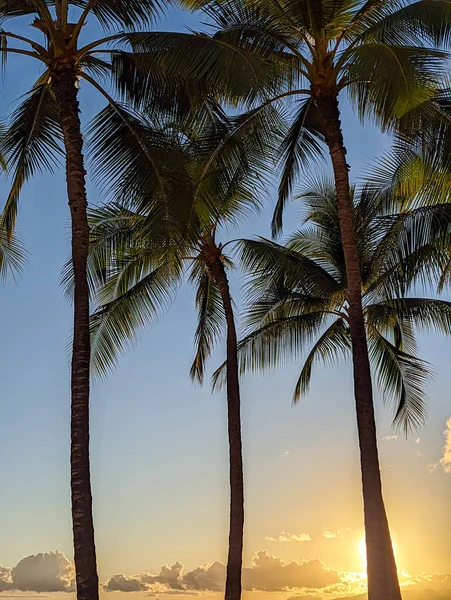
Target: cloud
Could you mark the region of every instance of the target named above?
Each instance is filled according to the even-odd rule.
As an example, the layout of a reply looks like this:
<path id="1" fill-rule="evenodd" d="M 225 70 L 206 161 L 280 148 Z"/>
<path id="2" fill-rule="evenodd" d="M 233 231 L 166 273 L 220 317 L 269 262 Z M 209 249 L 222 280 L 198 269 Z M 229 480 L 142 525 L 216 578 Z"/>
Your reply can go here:
<path id="1" fill-rule="evenodd" d="M 11 575 L 12 569 L 6 567 L 2 567 L 0 564 L 0 592 L 2 592 L 11 589 L 12 581 Z"/>
<path id="2" fill-rule="evenodd" d="M 327 539 L 333 539 L 337 537 L 337 534 L 327 529 L 324 529 L 323 532 L 323 537 L 325 537 Z"/>
<path id="3" fill-rule="evenodd" d="M 288 532 L 281 532 L 277 538 L 273 537 L 265 537 L 266 540 L 276 542 L 304 542 L 311 541 L 311 537 L 310 534 L 306 533 L 293 534 Z"/>
<path id="4" fill-rule="evenodd" d="M 167 585 L 170 589 L 178 590 L 182 589 L 182 585 L 180 583 L 180 577 L 183 570 L 183 565 L 179 562 L 177 562 L 171 566 L 165 565 L 161 567 L 159 576 L 155 577 L 153 583 L 158 583 L 163 585 Z"/>
<path id="5" fill-rule="evenodd" d="M 299 588 L 321 588 L 340 581 L 338 571 L 328 567 L 318 560 L 286 563 L 280 559 L 269 554 L 265 551 L 260 551 L 254 557 L 251 567 L 244 567 L 242 579 L 244 590 L 275 591 L 280 591 Z M 156 593 L 173 593 L 173 591 L 189 593 L 203 591 L 210 591 L 219 592 L 224 590 L 226 573 L 226 566 L 219 562 L 200 566 L 190 571 L 185 571 L 182 565 L 178 562 L 170 567 L 166 565 L 162 567 L 158 576 L 146 573 L 130 576 L 121 574 L 112 576 L 105 586 L 105 590 L 126 592 L 149 591 Z"/>
<path id="6" fill-rule="evenodd" d="M 339 572 L 326 566 L 318 559 L 299 562 L 294 561 L 287 563 L 276 557 L 269 554 L 265 551 L 260 551 L 253 558 L 252 567 L 244 567 L 243 572 L 243 586 L 245 590 L 278 591 L 299 588 L 321 588 L 339 581 Z"/>
<path id="7" fill-rule="evenodd" d="M 73 564 L 67 559 L 65 555 L 58 551 L 43 554 L 31 555 L 21 560 L 11 571 L 11 578 L 12 580 L 11 589 L 23 591 L 48 592 L 65 592 L 74 590 L 74 571 Z"/>
<path id="8" fill-rule="evenodd" d="M 451 473 L 451 416 L 446 423 L 446 428 L 443 433 L 445 437 L 445 443 L 442 450 L 442 456 L 438 462 L 429 464 L 428 469 L 430 473 L 435 472 L 440 465 L 445 473 Z"/>
<path id="9" fill-rule="evenodd" d="M 387 441 L 395 441 L 399 438 L 398 437 L 397 435 L 387 435 L 383 437 L 382 436 L 382 440 Z"/>
<path id="10" fill-rule="evenodd" d="M 106 591 L 114 591 L 131 592 L 144 591 L 148 589 L 147 585 L 140 580 L 139 576 L 127 577 L 123 574 L 118 574 L 111 577 L 105 586 Z"/>
<path id="11" fill-rule="evenodd" d="M 274 592 L 289 592 L 296 594 L 286 600 L 330 600 L 340 597 L 355 600 L 366 599 L 366 595 L 358 596 L 366 592 L 366 578 L 363 573 L 341 572 L 326 565 L 318 559 L 287 562 L 263 550 L 254 555 L 251 566 L 243 568 L 243 589 L 247 591 Z M 114 592 L 137 592 L 157 600 L 164 595 L 201 595 L 205 592 L 218 593 L 224 590 L 226 571 L 225 565 L 219 562 L 203 565 L 187 571 L 179 561 L 170 566 L 163 565 L 157 574 L 145 573 L 134 575 L 116 574 L 104 584 L 104 590 Z M 39 596 L 16 593 L 26 591 L 37 592 L 41 598 L 43 593 L 74 591 L 73 564 L 59 551 L 23 558 L 14 569 L 0 567 L 0 587 L 1 597 L 19 600 L 23 597 L 32 598 Z M 402 586 L 404 600 L 451 600 L 451 574 L 434 574 L 415 577 L 406 572 L 400 572 L 400 582 Z"/>
<path id="12" fill-rule="evenodd" d="M 183 583 L 186 588 L 190 590 L 200 590 L 221 591 L 224 589 L 224 585 L 226 573 L 225 565 L 216 561 L 210 565 L 204 565 L 186 573 L 183 577 Z"/>
<path id="13" fill-rule="evenodd" d="M 324 528 L 322 534 L 324 538 L 328 539 L 343 538 L 344 536 L 344 532 L 349 531 L 350 531 L 350 528 L 340 529 L 335 532 L 332 531 L 326 528 Z"/>
<path id="14" fill-rule="evenodd" d="M 445 440 L 445 444 L 443 447 L 443 454 L 439 462 L 443 469 L 447 473 L 451 473 L 451 416 L 446 423 L 446 428 L 444 432 Z"/>

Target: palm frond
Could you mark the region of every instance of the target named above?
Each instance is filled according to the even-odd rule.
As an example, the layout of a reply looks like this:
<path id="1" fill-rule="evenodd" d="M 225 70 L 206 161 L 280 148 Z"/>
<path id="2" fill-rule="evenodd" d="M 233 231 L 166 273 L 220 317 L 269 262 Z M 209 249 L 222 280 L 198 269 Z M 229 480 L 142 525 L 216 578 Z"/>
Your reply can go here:
<path id="1" fill-rule="evenodd" d="M 275 236 L 282 228 L 283 209 L 293 190 L 293 186 L 301 170 L 306 168 L 311 161 L 319 160 L 323 155 L 323 148 L 321 144 L 324 140 L 323 127 L 312 98 L 301 101 L 292 124 L 281 145 L 280 152 L 280 163 L 282 167 L 282 174 L 280 179 L 278 200 L 272 222 L 272 232 Z"/>
<path id="2" fill-rule="evenodd" d="M 413 355 L 408 354 L 398 349 L 374 328 L 370 327 L 368 331 L 369 352 L 383 397 L 384 402 L 393 407 L 394 415 L 394 426 L 402 428 L 406 435 L 411 431 L 416 431 L 422 426 L 426 417 L 426 403 L 427 399 L 424 388 L 430 376 L 431 370 L 430 365 Z"/>
<path id="3" fill-rule="evenodd" d="M 371 117 L 384 127 L 391 127 L 409 112 L 434 97 L 441 76 L 444 72 L 445 53 L 427 48 L 400 46 L 375 42 L 370 42 L 345 50 L 342 59 L 347 65 L 348 72 L 344 85 L 349 81 L 349 93 L 362 120 Z"/>
<path id="4" fill-rule="evenodd" d="M 336 364 L 340 358 L 349 359 L 351 348 L 351 343 L 349 329 L 342 318 L 337 318 L 317 340 L 305 360 L 293 394 L 293 403 L 296 404 L 302 396 L 308 392 L 310 384 L 312 372 L 312 368 L 315 362 L 320 361 L 327 365 Z"/>
<path id="5" fill-rule="evenodd" d="M 412 2 L 404 6 L 398 6 L 396 10 L 386 11 L 374 23 L 367 27 L 363 36 L 363 40 L 376 39 L 391 44 L 414 45 L 432 44 L 438 47 L 448 47 L 451 41 L 451 5 L 445 0 L 421 0 Z"/>
<path id="6" fill-rule="evenodd" d="M 162 13 L 165 4 L 159 0 L 83 0 L 76 3 L 84 7 L 89 6 L 89 12 L 94 15 L 105 30 L 109 30 L 113 28 L 123 28 L 130 30 L 153 24 Z"/>
<path id="7" fill-rule="evenodd" d="M 130 33 L 126 37 L 141 66 L 141 77 L 145 75 L 142 68 L 146 66 L 146 60 L 150 60 L 153 66 L 157 57 L 162 70 L 170 76 L 177 75 L 179 81 L 186 82 L 188 90 L 195 85 L 199 86 L 201 91 L 208 90 L 226 102 L 236 104 L 239 100 L 250 104 L 260 98 L 266 98 L 268 93 L 280 93 L 283 89 L 287 67 L 264 59 L 249 50 L 226 43 L 215 37 L 204 34 L 150 32 L 152 33 Z M 147 84 L 146 89 L 151 89 Z"/>
<path id="8" fill-rule="evenodd" d="M 138 113 L 134 113 L 122 105 L 109 103 L 94 119 L 88 131 L 89 153 L 88 158 L 95 174 L 95 181 L 101 185 L 109 198 L 116 202 L 132 206 L 138 211 L 151 211 L 157 204 L 166 214 L 168 223 L 183 222 L 188 223 L 192 208 L 192 194 L 190 188 L 190 179 L 186 167 L 186 158 L 180 144 L 172 131 L 154 126 Z"/>
<path id="9" fill-rule="evenodd" d="M 9 273 L 14 276 L 20 274 L 26 262 L 26 254 L 23 242 L 18 238 L 16 234 L 12 236 L 2 227 L 0 229 L 0 280 L 4 281 Z"/>
<path id="10" fill-rule="evenodd" d="M 20 192 L 24 185 L 33 175 L 44 170 L 52 171 L 61 154 L 61 143 L 62 136 L 58 121 L 56 103 L 52 92 L 48 75 L 43 75 L 13 114 L 12 119 L 1 141 L 2 151 L 6 158 L 8 171 L 12 172 L 12 185 L 1 216 L 1 224 L 9 234 L 14 229 Z"/>
<path id="11" fill-rule="evenodd" d="M 119 355 L 125 353 L 133 344 L 139 332 L 151 326 L 172 301 L 174 289 L 178 281 L 178 274 L 174 272 L 173 267 L 166 265 L 162 265 L 147 273 L 142 276 L 142 266 L 138 260 L 127 264 L 116 277 L 110 275 L 107 282 L 109 288 L 122 288 L 127 287 L 126 291 L 114 295 L 111 301 L 98 307 L 91 317 L 91 339 L 92 365 L 93 373 L 105 378 L 116 365 Z"/>
<path id="12" fill-rule="evenodd" d="M 260 282 L 265 285 L 278 284 L 282 281 L 286 287 L 292 287 L 301 292 L 307 292 L 318 297 L 328 297 L 335 292 L 340 292 L 340 285 L 332 276 L 313 260 L 287 248 L 264 238 L 258 238 L 254 240 L 241 240 L 237 246 L 243 268 L 252 274 L 256 286 Z"/>
<path id="13" fill-rule="evenodd" d="M 320 311 L 273 320 L 244 337 L 238 344 L 238 362 L 241 375 L 284 367 L 296 360 L 306 345 L 319 332 L 327 317 L 327 313 Z M 226 363 L 223 363 L 215 372 L 212 379 L 213 389 L 217 389 L 225 385 Z"/>
<path id="14" fill-rule="evenodd" d="M 211 353 L 217 340 L 224 331 L 225 325 L 225 316 L 223 304 L 220 292 L 216 284 L 209 275 L 204 265 L 199 261 L 195 261 L 190 276 L 190 280 L 196 287 L 196 304 L 198 312 L 198 323 L 195 334 L 195 341 L 196 351 L 195 358 L 190 370 L 190 375 L 192 379 L 197 381 L 201 384 L 203 383 L 205 370 L 205 364 Z"/>

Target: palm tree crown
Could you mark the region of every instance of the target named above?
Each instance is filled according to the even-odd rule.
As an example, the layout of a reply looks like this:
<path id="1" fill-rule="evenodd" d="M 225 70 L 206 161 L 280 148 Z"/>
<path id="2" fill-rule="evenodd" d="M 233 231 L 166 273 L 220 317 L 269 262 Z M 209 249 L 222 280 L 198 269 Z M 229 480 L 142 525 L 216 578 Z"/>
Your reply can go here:
<path id="1" fill-rule="evenodd" d="M 275 367 L 308 351 L 292 396 L 295 403 L 308 391 L 314 364 L 318 362 L 329 364 L 340 358 L 350 359 L 351 346 L 346 275 L 333 184 L 324 181 L 302 195 L 307 214 L 302 227 L 289 240 L 285 247 L 264 239 L 241 241 L 243 261 L 252 274 L 250 289 L 251 304 L 247 316 L 250 332 L 238 345 L 241 372 Z M 425 415 L 425 384 L 430 372 L 430 366 L 419 358 L 415 337 L 415 331 L 436 330 L 447 334 L 451 333 L 451 302 L 430 298 L 414 297 L 406 293 L 412 284 L 408 274 L 414 272 L 417 278 L 421 273 L 413 268 L 415 263 L 427 264 L 421 252 L 428 251 L 428 245 L 421 245 L 405 256 L 405 237 L 413 222 L 425 217 L 424 210 L 393 214 L 388 210 L 386 194 L 364 188 L 359 191 L 353 190 L 353 202 L 362 274 L 362 298 L 371 364 L 385 401 L 394 405 L 395 424 L 407 431 L 422 425 Z M 216 384 L 223 380 L 222 368 L 215 373 Z"/>
<path id="2" fill-rule="evenodd" d="M 384 127 L 393 127 L 413 109 L 418 109 L 433 98 L 443 74 L 446 54 L 436 48 L 449 44 L 451 28 L 451 5 L 445 0 L 395 0 L 343 0 L 338 2 L 303 0 L 297 2 L 265 0 L 230 0 L 226 2 L 186 0 L 185 4 L 203 8 L 218 28 L 213 37 L 286 67 L 286 87 L 273 94 L 258 108 L 264 112 L 269 104 L 291 100 L 292 117 L 279 153 L 282 170 L 279 191 L 279 200 L 273 220 L 273 233 L 281 229 L 283 209 L 301 168 L 321 153 L 326 132 L 324 119 L 327 108 L 322 101 L 326 96 L 337 97 L 342 91 L 346 91 L 362 119 L 372 117 Z"/>

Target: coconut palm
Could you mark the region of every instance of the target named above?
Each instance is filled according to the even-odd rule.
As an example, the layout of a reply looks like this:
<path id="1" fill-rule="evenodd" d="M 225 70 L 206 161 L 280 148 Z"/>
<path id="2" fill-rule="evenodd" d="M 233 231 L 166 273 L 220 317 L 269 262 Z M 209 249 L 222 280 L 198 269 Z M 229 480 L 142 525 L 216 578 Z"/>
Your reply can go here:
<path id="1" fill-rule="evenodd" d="M 332 162 L 349 293 L 350 328 L 352 343 L 355 397 L 361 458 L 369 585 L 369 600 L 400 599 L 400 592 L 387 518 L 381 491 L 369 359 L 361 294 L 361 276 L 350 192 L 349 173 L 340 117 L 339 97 L 341 92 L 347 92 L 361 118 L 371 118 L 387 129 L 393 127 L 410 111 L 432 98 L 442 74 L 444 54 L 435 48 L 450 42 L 451 4 L 445 0 L 300 0 L 296 2 L 285 0 L 185 0 L 184 4 L 203 8 L 218 28 L 214 38 L 253 52 L 277 64 L 289 65 L 291 69 L 285 90 L 260 105 L 263 112 L 269 104 L 290 99 L 295 108 L 290 129 L 280 149 L 281 178 L 278 201 L 273 221 L 273 234 L 281 230 L 284 207 L 301 168 L 322 151 L 324 142 Z"/>
<path id="2" fill-rule="evenodd" d="M 160 130 L 174 137 L 173 146 L 179 146 L 179 163 L 185 165 L 192 197 L 187 210 L 179 206 L 178 213 L 154 215 L 160 209 L 147 191 L 148 183 L 142 176 L 131 192 L 128 184 L 133 168 L 108 144 L 95 145 L 94 151 L 99 165 L 113 173 L 123 187 L 119 194 L 125 201 L 90 211 L 92 233 L 90 271 L 99 306 L 90 320 L 94 370 L 104 376 L 115 363 L 118 354 L 126 349 L 140 328 L 150 324 L 171 299 L 187 268 L 190 282 L 195 286 L 199 321 L 195 334 L 196 352 L 190 373 L 193 380 L 203 383 L 206 362 L 218 338 L 226 332 L 227 363 L 226 386 L 227 392 L 230 481 L 230 523 L 225 598 L 239 600 L 241 588 L 244 512 L 244 493 L 239 384 L 237 361 L 237 333 L 232 299 L 227 274 L 231 264 L 219 239 L 221 228 L 236 221 L 243 213 L 256 205 L 256 192 L 272 138 L 266 134 L 267 124 L 260 120 L 237 128 L 236 119 L 230 120 L 216 107 L 200 131 L 192 132 L 189 137 L 163 124 Z"/>
<path id="3" fill-rule="evenodd" d="M 307 393 L 314 365 L 319 362 L 330 364 L 342 359 L 352 359 L 350 297 L 334 185 L 330 182 L 321 182 L 301 196 L 306 208 L 306 217 L 301 228 L 289 240 L 286 247 L 262 238 L 241 241 L 241 252 L 244 265 L 251 275 L 249 292 L 248 333 L 239 343 L 239 366 L 242 373 L 277 367 L 305 355 L 293 395 L 294 402 Z M 451 205 L 442 205 L 440 214 L 435 206 L 393 215 L 389 210 L 390 202 L 385 191 L 365 188 L 357 192 L 352 189 L 353 212 L 362 276 L 362 304 L 372 372 L 381 390 L 384 401 L 393 407 L 395 424 L 407 431 L 418 428 L 424 421 L 426 407 L 424 387 L 430 371 L 429 365 L 419 358 L 415 337 L 416 331 L 435 331 L 451 334 L 451 303 L 436 299 L 412 296 L 409 292 L 413 283 L 423 276 L 429 282 L 431 265 L 436 257 L 436 249 L 430 246 L 429 236 L 416 237 L 416 246 L 406 255 L 406 239 L 411 240 L 410 232 L 419 230 L 421 224 L 445 220 L 450 223 Z M 214 375 L 215 385 L 223 385 L 224 365 Z M 361 464 L 362 472 L 367 465 Z"/>
<path id="4" fill-rule="evenodd" d="M 38 170 L 51 169 L 62 153 L 65 159 L 67 191 L 72 225 L 72 263 L 74 275 L 74 308 L 71 386 L 71 484 L 74 552 L 78 599 L 94 600 L 99 596 L 94 537 L 89 457 L 89 387 L 90 363 L 89 294 L 86 270 L 89 242 L 82 133 L 78 100 L 79 84 L 89 84 L 102 95 L 107 105 L 96 122 L 100 137 L 113 135 L 118 122 L 128 130 L 128 153 L 133 156 L 141 156 L 145 147 L 155 182 L 153 197 L 171 206 L 176 196 L 182 202 L 183 179 L 177 179 L 177 161 L 157 161 L 162 152 L 160 140 L 142 140 L 134 126 L 133 114 L 118 101 L 125 99 L 130 105 L 154 112 L 163 111 L 175 116 L 188 113 L 196 102 L 202 105 L 204 97 L 219 93 L 228 98 L 247 96 L 250 90 L 258 89 L 260 76 L 264 79 L 272 66 L 258 58 L 205 37 L 186 34 L 145 33 L 141 29 L 150 23 L 162 8 L 162 3 L 152 0 L 83 0 L 79 1 L 59 0 L 0 0 L 0 19 L 2 23 L 21 17 L 34 17 L 31 26 L 36 34 L 24 35 L 20 26 L 15 30 L 0 28 L 0 51 L 4 59 L 11 54 L 32 59 L 41 65 L 41 73 L 24 100 L 14 112 L 2 143 L 13 178 L 12 188 L 5 205 L 0 225 L 10 241 L 15 224 L 20 189 Z M 157 61 L 163 47 L 167 53 L 173 47 L 186 58 L 179 61 L 178 80 L 174 69 L 171 73 Z M 88 42 L 82 42 L 81 33 L 90 17 L 106 32 Z M 203 55 L 208 51 L 216 68 L 205 71 Z M 189 61 L 185 55 L 188 45 L 191 51 Z M 167 182 L 170 169 L 171 185 Z"/>

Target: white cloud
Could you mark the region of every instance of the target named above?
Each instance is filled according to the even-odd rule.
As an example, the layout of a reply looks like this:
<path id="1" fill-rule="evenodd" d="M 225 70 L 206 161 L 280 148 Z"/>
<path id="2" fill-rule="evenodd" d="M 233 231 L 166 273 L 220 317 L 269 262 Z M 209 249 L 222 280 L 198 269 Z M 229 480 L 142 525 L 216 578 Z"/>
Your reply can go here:
<path id="1" fill-rule="evenodd" d="M 445 432 L 443 432 L 445 437 L 445 444 L 443 447 L 443 454 L 439 462 L 443 469 L 447 473 L 451 473 L 451 417 L 447 420 Z"/>
<path id="2" fill-rule="evenodd" d="M 266 540 L 274 542 L 304 542 L 311 541 L 311 537 L 310 534 L 306 533 L 293 534 L 288 532 L 281 532 L 278 537 L 265 537 Z"/>
<path id="3" fill-rule="evenodd" d="M 382 440 L 387 441 L 395 441 L 399 438 L 398 437 L 397 435 L 387 435 L 383 437 L 382 436 Z"/>
<path id="4" fill-rule="evenodd" d="M 333 539 L 337 537 L 337 534 L 327 529 L 324 529 L 323 532 L 323 537 L 325 537 L 327 539 Z"/>
<path id="5" fill-rule="evenodd" d="M 73 564 L 67 559 L 65 555 L 57 550 L 53 552 L 28 556 L 20 561 L 12 570 L 11 574 L 12 582 L 12 589 L 23 591 L 50 592 L 66 592 L 74 589 L 74 571 Z"/>
<path id="6" fill-rule="evenodd" d="M 445 437 L 445 443 L 442 450 L 442 456 L 437 463 L 429 463 L 428 468 L 430 473 L 435 472 L 440 465 L 445 473 L 451 473 L 451 416 L 446 423 L 446 428 L 443 433 Z"/>
<path id="7" fill-rule="evenodd" d="M 323 528 L 323 532 L 322 534 L 324 538 L 329 539 L 333 539 L 338 538 L 336 537 L 343 538 L 344 536 L 344 532 L 349 531 L 350 531 L 350 528 L 346 528 L 337 530 L 336 532 L 332 531 L 327 528 Z"/>

